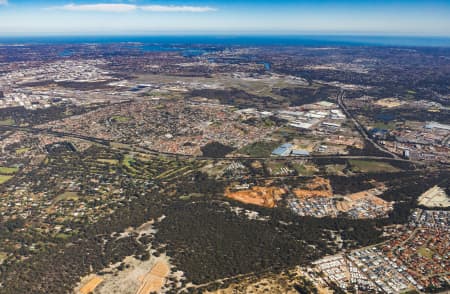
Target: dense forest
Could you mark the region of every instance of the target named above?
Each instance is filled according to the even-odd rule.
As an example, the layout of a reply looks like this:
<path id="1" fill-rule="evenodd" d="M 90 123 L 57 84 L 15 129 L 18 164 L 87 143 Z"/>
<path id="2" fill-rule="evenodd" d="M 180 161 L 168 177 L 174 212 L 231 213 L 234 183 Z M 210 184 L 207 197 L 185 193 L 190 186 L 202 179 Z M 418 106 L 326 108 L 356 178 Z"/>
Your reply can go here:
<path id="1" fill-rule="evenodd" d="M 437 184 L 449 191 L 450 172 L 414 170 L 414 164 L 385 160 L 405 171 L 389 173 L 366 173 L 347 176 L 328 176 L 335 194 L 347 194 L 373 188 L 375 182 L 383 182 L 389 189 L 379 197 L 389 201 L 397 201 L 388 219 L 368 220 L 354 220 L 343 218 L 323 218 L 299 217 L 289 209 L 281 207 L 271 209 L 243 204 L 223 197 L 223 192 L 228 181 L 218 181 L 204 173 L 197 171 L 167 182 L 155 179 L 151 183 L 143 184 L 137 175 L 129 176 L 134 170 L 157 169 L 159 174 L 176 162 L 166 162 L 154 157 L 153 161 L 143 162 L 135 159 L 123 170 L 118 166 L 117 183 L 128 197 L 114 204 L 115 211 L 93 223 L 85 222 L 72 223 L 71 227 L 77 233 L 65 239 L 59 239 L 30 230 L 28 235 L 21 232 L 27 224 L 23 218 L 0 222 L 0 240 L 13 240 L 28 245 L 14 251 L 17 257 L 28 256 L 25 260 L 14 262 L 5 262 L 0 266 L 1 293 L 65 293 L 71 290 L 81 277 L 93 271 L 100 272 L 110 264 L 122 261 L 127 255 L 142 259 L 149 258 L 144 245 L 150 243 L 160 253 L 167 253 L 178 270 L 184 271 L 189 281 L 204 283 L 238 274 L 276 272 L 291 266 L 305 264 L 326 254 L 334 254 L 338 249 L 334 235 L 339 234 L 343 241 L 343 247 L 348 249 L 373 244 L 383 240 L 381 228 L 385 225 L 407 222 L 411 209 L 418 207 L 416 200 L 422 192 Z M 81 153 L 69 149 L 49 154 L 51 159 L 49 165 L 20 176 L 17 181 L 30 181 L 37 178 L 42 180 L 33 186 L 34 191 L 48 191 L 55 174 L 62 174 L 81 178 L 80 197 L 90 197 L 96 193 L 88 183 L 92 172 L 89 162 L 95 162 L 98 157 L 121 161 L 126 158 L 119 152 L 108 152 L 100 147 L 93 147 Z M 154 237 L 138 238 L 135 234 L 119 239 L 114 236 L 129 227 L 137 227 L 146 222 L 162 216 L 166 217 L 154 225 L 157 231 Z M 346 159 L 317 158 L 312 161 L 319 166 L 329 164 L 348 164 Z M 257 212 L 260 217 L 253 219 L 235 211 L 237 207 Z M 38 243 L 47 244 L 42 250 L 30 254 L 29 245 Z M 283 184 L 294 184 L 303 177 L 293 177 L 280 180 Z M 96 173 L 109 173 L 109 168 L 95 166 Z M 108 177 L 96 176 L 109 184 Z M 47 265 L 48 259 L 53 261 L 51 269 Z M 196 195 L 194 199 L 179 196 Z M 183 161 L 179 160 L 176 165 L 182 165 Z"/>
<path id="2" fill-rule="evenodd" d="M 191 97 L 203 97 L 211 99 L 218 99 L 222 105 L 223 104 L 235 106 L 242 109 L 247 108 L 257 107 L 262 109 L 267 108 L 279 107 L 281 103 L 269 96 L 262 97 L 254 95 L 238 89 L 222 90 L 203 89 L 201 90 L 193 90 L 190 94 Z"/>
<path id="3" fill-rule="evenodd" d="M 201 148 L 201 149 L 203 156 L 207 157 L 218 158 L 222 158 L 224 157 L 235 150 L 235 148 L 222 144 L 218 142 L 211 142 L 202 147 Z"/>

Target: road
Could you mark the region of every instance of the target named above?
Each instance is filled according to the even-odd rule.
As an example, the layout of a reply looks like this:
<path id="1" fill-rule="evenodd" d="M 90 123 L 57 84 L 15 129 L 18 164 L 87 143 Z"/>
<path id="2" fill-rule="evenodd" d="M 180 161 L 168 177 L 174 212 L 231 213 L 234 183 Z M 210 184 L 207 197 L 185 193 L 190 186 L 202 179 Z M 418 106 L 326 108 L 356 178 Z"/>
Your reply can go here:
<path id="1" fill-rule="evenodd" d="M 397 159 L 401 158 L 398 155 L 389 151 L 378 144 L 370 137 L 366 130 L 354 117 L 348 110 L 344 102 L 345 92 L 343 91 L 338 94 L 338 104 L 339 106 L 348 118 L 353 122 L 357 129 L 367 142 L 368 142 L 381 152 L 391 155 L 393 158 Z"/>
<path id="2" fill-rule="evenodd" d="M 76 138 L 116 149 L 138 152 L 156 156 L 162 156 L 174 158 L 181 158 L 201 160 L 224 160 L 228 161 L 245 160 L 264 160 L 268 157 L 210 157 L 190 155 L 186 155 L 159 151 L 144 147 L 138 146 L 130 146 L 127 148 L 111 147 L 115 142 L 110 140 L 77 134 L 51 130 L 52 129 L 46 129 L 29 127 L 9 126 L 0 126 L 0 131 L 20 131 L 29 132 L 34 134 L 38 134 L 40 133 L 52 135 L 63 138 Z M 362 156 L 340 155 L 311 155 L 307 156 L 296 156 L 274 157 L 269 157 L 273 160 L 278 160 L 282 161 L 288 159 L 343 159 L 366 160 L 387 160 L 403 162 L 412 162 L 411 160 L 408 160 L 397 157 L 393 158 L 380 156 Z M 418 164 L 424 164 L 419 162 L 414 162 Z"/>
<path id="3" fill-rule="evenodd" d="M 0 131 L 20 131 L 29 132 L 35 134 L 43 133 L 53 135 L 57 137 L 70 137 L 79 139 L 107 146 L 109 146 L 110 142 L 110 141 L 104 139 L 87 136 L 82 135 L 73 133 L 69 133 L 51 130 L 49 129 L 45 129 L 29 127 L 11 126 L 0 126 Z"/>

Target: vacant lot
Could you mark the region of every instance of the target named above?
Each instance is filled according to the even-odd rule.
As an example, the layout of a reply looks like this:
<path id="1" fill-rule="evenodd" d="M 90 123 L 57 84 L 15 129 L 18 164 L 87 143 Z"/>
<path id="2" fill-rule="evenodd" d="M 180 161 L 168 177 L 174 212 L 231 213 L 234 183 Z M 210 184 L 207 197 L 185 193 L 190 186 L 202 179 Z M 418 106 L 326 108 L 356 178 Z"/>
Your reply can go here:
<path id="1" fill-rule="evenodd" d="M 351 166 L 352 171 L 355 172 L 365 173 L 376 172 L 396 172 L 400 170 L 396 168 L 390 164 L 386 162 L 377 161 L 361 160 L 350 160 L 349 162 Z"/>
<path id="2" fill-rule="evenodd" d="M 446 193 L 443 189 L 437 186 L 434 186 L 434 187 L 428 190 L 420 196 L 418 200 L 419 204 L 428 207 L 450 207 L 450 199 Z"/>
<path id="3" fill-rule="evenodd" d="M 386 99 L 381 99 L 375 102 L 376 105 L 387 108 L 393 108 L 398 107 L 406 103 L 396 98 L 384 98 Z"/>

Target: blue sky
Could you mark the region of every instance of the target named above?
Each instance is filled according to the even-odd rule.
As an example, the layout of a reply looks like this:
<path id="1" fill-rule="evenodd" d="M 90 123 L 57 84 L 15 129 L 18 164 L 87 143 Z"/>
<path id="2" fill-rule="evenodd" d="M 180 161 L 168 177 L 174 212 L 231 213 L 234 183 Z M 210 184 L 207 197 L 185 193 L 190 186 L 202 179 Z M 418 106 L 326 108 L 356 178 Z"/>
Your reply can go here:
<path id="1" fill-rule="evenodd" d="M 359 1 L 343 0 L 339 1 L 323 0 L 314 1 L 292 0 L 189 0 L 185 1 L 169 0 L 126 0 L 122 1 L 94 0 L 45 1 L 17 0 L 0 0 L 0 35 L 70 34 L 227 34 L 350 34 L 385 35 L 450 36 L 450 0 L 444 1 L 391 1 L 385 0 Z"/>

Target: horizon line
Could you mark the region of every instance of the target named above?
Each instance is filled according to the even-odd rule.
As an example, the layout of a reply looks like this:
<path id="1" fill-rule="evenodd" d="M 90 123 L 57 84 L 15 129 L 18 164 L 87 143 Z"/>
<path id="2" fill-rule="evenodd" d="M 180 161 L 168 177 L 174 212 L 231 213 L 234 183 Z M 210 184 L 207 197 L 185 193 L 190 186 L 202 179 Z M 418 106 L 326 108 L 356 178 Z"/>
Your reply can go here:
<path id="1" fill-rule="evenodd" d="M 116 33 L 94 32 L 84 32 L 65 33 L 55 32 L 29 33 L 0 33 L 0 38 L 17 37 L 166 37 L 233 37 L 307 37 L 378 37 L 401 38 L 433 38 L 450 39 L 450 35 L 430 34 L 389 33 L 352 32 L 289 32 L 279 33 L 275 32 L 271 33 L 263 32 L 197 32 L 193 31 L 184 33 L 168 31 L 161 31 L 159 32 L 130 32 Z"/>

